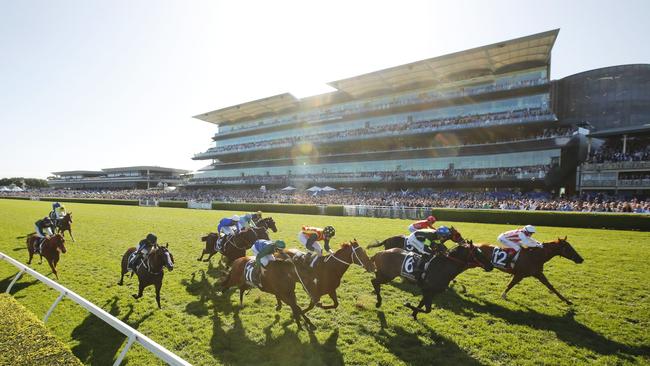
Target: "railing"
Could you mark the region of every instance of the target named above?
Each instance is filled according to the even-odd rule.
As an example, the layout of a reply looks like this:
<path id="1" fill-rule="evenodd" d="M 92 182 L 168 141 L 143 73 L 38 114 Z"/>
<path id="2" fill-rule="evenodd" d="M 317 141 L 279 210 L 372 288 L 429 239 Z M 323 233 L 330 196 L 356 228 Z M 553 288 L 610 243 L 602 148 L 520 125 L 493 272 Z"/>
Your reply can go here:
<path id="1" fill-rule="evenodd" d="M 6 291 L 8 295 L 11 289 L 16 282 L 24 273 L 28 273 L 49 287 L 59 292 L 59 295 L 47 312 L 42 322 L 46 322 L 57 305 L 66 297 L 87 310 L 123 334 L 128 337 L 128 341 L 115 361 L 114 366 L 120 365 L 126 354 L 134 342 L 136 342 L 162 360 L 170 365 L 190 365 L 189 363 L 155 342 L 146 336 L 69 289 L 48 278 L 1 252 L 0 253 L 0 260 L 6 261 L 19 269 L 18 273 L 11 282 Z"/>
<path id="2" fill-rule="evenodd" d="M 582 171 L 601 170 L 607 170 L 630 169 L 650 169 L 650 161 L 623 161 L 619 162 L 592 163 L 584 163 L 582 166 Z"/>

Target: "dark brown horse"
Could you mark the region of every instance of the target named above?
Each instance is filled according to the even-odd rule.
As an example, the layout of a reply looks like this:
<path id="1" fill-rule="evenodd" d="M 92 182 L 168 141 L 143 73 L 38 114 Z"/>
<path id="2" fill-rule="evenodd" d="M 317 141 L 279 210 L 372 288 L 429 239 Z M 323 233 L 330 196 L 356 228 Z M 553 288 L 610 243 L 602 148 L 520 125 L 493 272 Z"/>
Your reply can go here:
<path id="1" fill-rule="evenodd" d="M 65 231 L 68 231 L 73 242 L 75 242 L 75 240 L 71 230 L 71 225 L 73 222 L 71 212 L 65 215 L 62 219 L 57 221 L 56 230 L 56 232 L 62 234 L 65 238 Z"/>
<path id="2" fill-rule="evenodd" d="M 444 291 L 452 280 L 461 273 L 469 268 L 480 267 L 487 271 L 491 271 L 493 267 L 489 258 L 478 247 L 474 246 L 470 243 L 457 246 L 451 249 L 445 254 L 439 254 L 431 260 L 426 271 L 426 276 L 422 281 L 418 281 L 418 285 L 422 290 L 423 297 L 417 307 L 407 303 L 403 304 L 412 310 L 412 315 L 415 320 L 419 312 L 430 313 L 433 296 Z M 376 307 L 380 307 L 382 303 L 381 290 L 381 285 L 389 282 L 396 277 L 401 275 L 402 267 L 408 253 L 397 248 L 376 253 L 371 259 L 375 264 L 377 269 L 375 278 L 371 281 L 373 285 L 377 299 Z M 422 306 L 427 307 L 422 310 Z"/>
<path id="3" fill-rule="evenodd" d="M 236 259 L 245 256 L 247 251 L 257 239 L 270 239 L 267 232 L 270 228 L 273 232 L 277 232 L 277 228 L 272 216 L 259 221 L 257 228 L 245 230 L 228 239 L 223 239 L 221 246 L 221 253 L 226 259 L 226 264 L 229 265 Z M 213 255 L 217 253 L 215 248 L 218 235 L 217 233 L 211 233 L 202 237 L 201 240 L 206 243 L 201 255 L 196 261 L 202 261 L 205 254 L 209 255 L 205 262 L 209 261 Z"/>
<path id="4" fill-rule="evenodd" d="M 292 263 L 282 260 L 277 260 L 270 262 L 260 277 L 261 281 L 261 290 L 268 293 L 275 295 L 277 303 L 276 310 L 280 310 L 282 301 L 290 306 L 295 321 L 299 329 L 302 329 L 300 319 L 304 319 L 305 323 L 310 330 L 316 328 L 306 315 L 301 310 L 297 303 L 295 291 L 295 287 L 296 279 L 293 273 L 294 267 Z M 245 272 L 246 263 L 250 260 L 254 260 L 254 257 L 242 257 L 237 259 L 232 263 L 232 267 L 226 278 L 220 284 L 221 292 L 233 287 L 238 287 L 240 294 L 240 306 L 243 306 L 243 300 L 244 292 L 252 287 L 245 280 Z"/>
<path id="5" fill-rule="evenodd" d="M 174 259 L 172 254 L 168 249 L 168 244 L 165 246 L 154 246 L 144 259 L 136 268 L 135 273 L 138 277 L 139 283 L 138 295 L 131 295 L 136 299 L 142 297 L 144 289 L 151 285 L 155 285 L 157 307 L 161 309 L 160 298 L 160 292 L 164 275 L 163 269 L 166 267 L 171 272 L 174 268 Z M 122 285 L 124 276 L 128 271 L 127 267 L 129 258 L 132 253 L 137 249 L 131 246 L 125 253 L 122 258 L 121 267 L 121 277 L 118 285 Z M 131 277 L 134 275 L 132 271 Z"/>
<path id="6" fill-rule="evenodd" d="M 295 249 L 288 249 L 282 252 L 292 258 L 296 266 L 298 280 L 302 283 L 303 287 L 311 299 L 309 306 L 303 312 L 305 313 L 317 306 L 323 309 L 332 309 L 337 308 L 339 304 L 336 291 L 339 286 L 342 277 L 351 264 L 356 264 L 362 267 L 369 272 L 374 272 L 375 268 L 374 264 L 368 257 L 364 249 L 358 243 L 356 239 L 348 243 L 341 244 L 341 248 L 334 253 L 323 257 L 318 260 L 315 270 L 312 271 L 309 267 L 311 260 L 297 260 L 296 256 L 301 257 L 305 254 Z M 332 305 L 322 305 L 319 301 L 321 297 L 326 294 L 334 301 Z M 313 276 L 316 276 L 316 282 L 313 281 Z"/>
<path id="7" fill-rule="evenodd" d="M 41 244 L 40 259 L 40 265 L 44 256 L 48 262 L 53 273 L 58 281 L 58 273 L 56 269 L 56 266 L 60 258 L 60 253 L 66 253 L 65 240 L 63 236 L 59 234 L 55 234 L 47 239 Z M 36 242 L 41 239 L 34 234 L 29 234 L 26 241 L 29 254 L 29 260 L 27 264 L 31 264 L 33 256 L 36 252 Z"/>
<path id="8" fill-rule="evenodd" d="M 411 248 L 407 245 L 406 240 L 409 236 L 401 235 L 397 235 L 386 239 L 381 242 L 376 241 L 375 243 L 371 244 L 366 247 L 367 249 L 379 247 L 383 246 L 385 250 L 394 248 L 398 248 L 403 249 L 407 251 L 413 251 L 413 248 Z M 464 243 L 464 240 L 459 232 L 452 226 L 450 229 L 451 235 L 450 240 L 458 244 Z M 443 245 L 438 248 L 438 249 L 446 252 L 446 247 Z"/>
<path id="9" fill-rule="evenodd" d="M 561 300 L 570 305 L 573 303 L 567 299 L 558 292 L 551 284 L 543 273 L 544 264 L 556 256 L 560 256 L 570 260 L 578 264 L 582 263 L 584 260 L 567 241 L 567 237 L 551 242 L 543 243 L 543 248 L 522 248 L 519 257 L 516 262 L 514 268 L 497 268 L 513 275 L 511 280 L 502 294 L 503 300 L 507 299 L 507 293 L 524 278 L 529 277 L 534 277 L 547 287 L 550 291 L 557 295 Z M 480 248 L 485 252 L 488 257 L 492 258 L 495 246 L 481 243 Z"/>

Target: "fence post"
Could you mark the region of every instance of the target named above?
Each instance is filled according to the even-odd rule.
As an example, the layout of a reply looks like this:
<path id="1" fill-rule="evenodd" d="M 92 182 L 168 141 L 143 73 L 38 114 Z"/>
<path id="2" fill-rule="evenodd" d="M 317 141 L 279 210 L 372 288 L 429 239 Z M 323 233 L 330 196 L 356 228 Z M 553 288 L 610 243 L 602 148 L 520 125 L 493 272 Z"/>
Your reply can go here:
<path id="1" fill-rule="evenodd" d="M 65 292 L 61 292 L 57 299 L 55 301 L 51 306 L 45 316 L 43 320 L 44 324 L 46 322 L 56 306 L 57 306 L 59 302 L 63 299 L 66 294 Z"/>
<path id="2" fill-rule="evenodd" d="M 25 269 L 21 269 L 14 278 L 9 285 L 6 291 L 7 294 L 10 294 L 10 291 L 13 286 L 16 282 L 22 275 L 24 272 L 25 274 Z"/>
<path id="3" fill-rule="evenodd" d="M 131 334 L 128 339 L 128 341 L 113 365 L 114 366 L 119 366 L 124 358 L 129 349 L 135 340 L 136 339 L 136 335 L 135 334 Z"/>

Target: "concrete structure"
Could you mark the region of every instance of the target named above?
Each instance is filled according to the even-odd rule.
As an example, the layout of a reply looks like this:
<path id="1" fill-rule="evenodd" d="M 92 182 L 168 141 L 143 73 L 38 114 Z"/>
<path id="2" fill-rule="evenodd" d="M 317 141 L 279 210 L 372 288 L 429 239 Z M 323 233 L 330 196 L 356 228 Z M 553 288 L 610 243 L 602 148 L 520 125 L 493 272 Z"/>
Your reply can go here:
<path id="1" fill-rule="evenodd" d="M 49 185 L 55 188 L 88 189 L 144 189 L 156 187 L 163 185 L 175 186 L 183 182 L 181 175 L 188 173 L 190 171 L 180 169 L 159 167 L 157 166 L 134 166 L 130 167 L 108 168 L 99 171 L 91 171 L 81 170 L 52 172 L 54 176 L 48 178 Z"/>

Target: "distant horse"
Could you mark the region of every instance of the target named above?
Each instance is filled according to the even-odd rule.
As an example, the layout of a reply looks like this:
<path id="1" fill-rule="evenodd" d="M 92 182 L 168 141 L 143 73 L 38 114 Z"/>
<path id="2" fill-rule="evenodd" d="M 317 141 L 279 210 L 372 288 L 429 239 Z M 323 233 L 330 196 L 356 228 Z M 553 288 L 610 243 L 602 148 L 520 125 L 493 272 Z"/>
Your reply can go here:
<path id="1" fill-rule="evenodd" d="M 56 269 L 56 266 L 60 258 L 60 253 L 66 253 L 65 240 L 61 234 L 55 234 L 44 241 L 41 245 L 41 251 L 39 252 L 40 260 L 39 264 L 42 264 L 43 257 L 45 257 L 53 273 L 58 281 L 58 273 Z M 35 234 L 29 234 L 26 240 L 27 247 L 29 254 L 29 259 L 27 264 L 31 264 L 33 256 L 36 252 L 36 242 L 41 239 Z"/>
<path id="2" fill-rule="evenodd" d="M 303 312 L 305 313 L 317 306 L 323 309 L 332 309 L 337 308 L 339 304 L 336 291 L 339 286 L 342 277 L 351 264 L 356 264 L 362 267 L 369 272 L 374 272 L 375 268 L 374 264 L 368 257 L 364 250 L 355 239 L 349 243 L 342 244 L 340 249 L 333 253 L 319 259 L 314 269 L 306 268 L 310 266 L 311 258 L 307 258 L 307 260 L 298 260 L 297 257 L 305 257 L 305 254 L 295 249 L 288 249 L 281 253 L 289 256 L 296 265 L 296 272 L 303 287 L 311 299 L 309 306 Z M 326 294 L 333 300 L 333 305 L 329 305 L 323 306 L 319 301 L 321 297 Z M 313 276 L 317 278 L 313 282 Z"/>
<path id="3" fill-rule="evenodd" d="M 58 233 L 62 234 L 65 238 L 65 231 L 68 231 L 73 242 L 75 242 L 75 240 L 71 230 L 71 225 L 73 222 L 71 212 L 65 215 L 62 219 L 57 221 L 56 228 L 57 233 Z"/>
<path id="4" fill-rule="evenodd" d="M 514 268 L 497 268 L 513 275 L 511 280 L 502 294 L 503 300 L 507 299 L 507 293 L 524 278 L 532 276 L 538 280 L 563 301 L 569 305 L 573 304 L 558 292 L 551 284 L 543 273 L 544 264 L 556 256 L 560 256 L 570 260 L 578 264 L 583 263 L 584 260 L 570 244 L 566 238 L 560 238 L 551 242 L 543 243 L 543 248 L 522 248 L 519 257 L 516 262 Z M 493 258 L 493 252 L 496 247 L 488 244 L 480 244 L 479 247 L 485 252 L 488 257 Z"/>
<path id="5" fill-rule="evenodd" d="M 296 278 L 293 273 L 294 269 L 294 265 L 287 261 L 279 260 L 269 262 L 264 272 L 260 274 L 261 290 L 268 293 L 275 295 L 277 303 L 276 310 L 280 310 L 282 301 L 290 306 L 295 321 L 299 329 L 302 329 L 301 322 L 301 317 L 309 329 L 316 328 L 313 324 L 300 308 L 297 304 L 295 289 Z M 220 284 L 220 289 L 222 293 L 227 289 L 233 287 L 238 287 L 240 294 L 240 306 L 243 306 L 243 300 L 244 292 L 252 287 L 246 280 L 245 275 L 246 264 L 255 257 L 242 257 L 237 259 L 232 263 L 232 267 L 226 278 Z"/>
<path id="6" fill-rule="evenodd" d="M 257 228 L 245 230 L 229 238 L 222 239 L 221 248 L 221 254 L 225 257 L 228 265 L 236 259 L 246 255 L 246 250 L 250 248 L 255 241 L 259 239 L 270 239 L 267 232 L 270 228 L 273 232 L 277 232 L 277 228 L 272 216 L 259 221 Z M 218 233 L 211 233 L 202 237 L 201 240 L 206 243 L 201 255 L 196 261 L 202 261 L 205 254 L 209 255 L 205 262 L 209 261 L 213 255 L 218 252 L 215 248 L 218 237 Z"/>
<path id="7" fill-rule="evenodd" d="M 151 285 L 155 285 L 157 307 L 161 309 L 160 298 L 160 294 L 164 273 L 163 269 L 166 267 L 169 271 L 173 271 L 174 267 L 174 259 L 172 254 L 168 249 L 168 244 L 165 246 L 154 246 L 140 264 L 135 264 L 137 267 L 134 273 L 138 275 L 139 285 L 138 295 L 131 295 L 136 299 L 142 297 L 144 289 Z M 121 265 L 121 277 L 118 285 L 123 285 L 123 277 L 128 271 L 127 267 L 130 255 L 137 250 L 132 246 L 125 253 L 122 258 Z M 132 271 L 131 277 L 134 275 Z"/>
<path id="8" fill-rule="evenodd" d="M 403 304 L 412 310 L 412 315 L 415 320 L 419 312 L 430 313 L 433 296 L 444 291 L 455 277 L 467 269 L 475 267 L 481 267 L 486 271 L 491 271 L 493 266 L 489 258 L 478 248 L 470 243 L 457 246 L 449 250 L 447 254 L 439 254 L 430 261 L 425 277 L 422 281 L 418 281 L 418 285 L 422 290 L 423 297 L 417 307 L 407 303 Z M 381 290 L 381 285 L 389 282 L 396 277 L 402 275 L 402 267 L 409 252 L 394 248 L 376 253 L 371 259 L 375 264 L 377 269 L 375 278 L 371 281 L 373 285 L 377 299 L 376 307 L 380 307 L 382 303 Z M 422 306 L 427 307 L 422 310 Z"/>
<path id="9" fill-rule="evenodd" d="M 413 248 L 407 245 L 406 239 L 407 241 L 408 236 L 402 235 L 397 235 L 386 239 L 381 242 L 376 241 L 376 242 L 367 246 L 366 248 L 369 249 L 383 246 L 386 250 L 394 248 L 398 248 L 403 249 L 407 251 L 413 251 Z M 452 226 L 450 229 L 451 235 L 450 240 L 458 244 L 464 243 L 464 240 L 460 233 Z M 436 248 L 439 251 L 445 251 L 448 249 L 442 244 L 438 244 Z"/>

